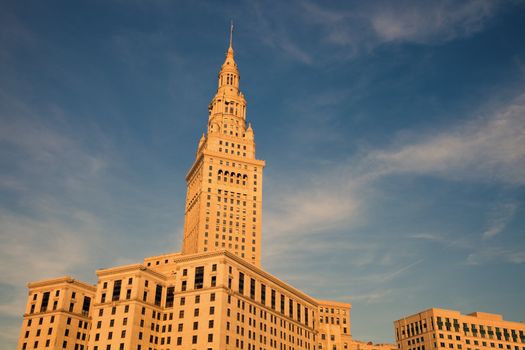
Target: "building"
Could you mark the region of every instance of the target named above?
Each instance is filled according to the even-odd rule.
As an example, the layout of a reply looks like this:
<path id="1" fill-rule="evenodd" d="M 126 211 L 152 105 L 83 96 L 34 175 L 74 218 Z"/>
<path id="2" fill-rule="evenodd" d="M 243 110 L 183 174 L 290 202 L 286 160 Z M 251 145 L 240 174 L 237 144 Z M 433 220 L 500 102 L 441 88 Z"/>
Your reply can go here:
<path id="1" fill-rule="evenodd" d="M 142 263 L 97 270 L 97 286 L 90 286 L 67 277 L 59 279 L 29 284 L 29 298 L 17 349 L 125 350 L 226 349 L 267 350 L 364 349 L 359 342 L 352 339 L 350 331 L 350 303 L 317 300 L 263 270 L 260 263 L 261 250 L 262 188 L 264 161 L 256 159 L 253 129 L 246 121 L 246 102 L 239 88 L 240 77 L 230 39 L 226 59 L 219 72 L 217 92 L 210 104 L 207 131 L 200 140 L 195 160 L 186 177 L 187 185 L 183 246 L 182 252 L 173 253 L 146 258 Z M 392 344 L 377 350 L 393 349 Z M 51 301 L 54 305 L 51 311 L 48 306 Z M 51 326 L 52 318 L 57 326 Z"/>
<path id="2" fill-rule="evenodd" d="M 73 279 L 69 277 L 64 277 L 44 281 L 28 283 L 29 292 L 27 305 L 19 341 L 18 349 L 63 349 L 86 348 L 91 326 L 91 316 L 96 287 Z"/>
<path id="3" fill-rule="evenodd" d="M 395 335 L 398 348 L 404 350 L 422 350 L 445 349 L 472 350 L 494 350 L 498 349 L 509 350 L 525 350 L 525 324 L 503 320 L 502 315 L 479 312 L 467 314 L 462 314 L 458 311 L 432 308 L 401 319 L 394 322 Z"/>
<path id="4" fill-rule="evenodd" d="M 197 149 L 196 160 L 186 176 L 187 188 L 185 215 L 183 253 L 187 254 L 226 249 L 255 265 L 260 266 L 262 203 L 262 184 L 264 161 L 256 159 L 254 135 L 251 126 L 246 124 L 246 102 L 242 93 L 239 89 L 240 75 L 234 57 L 233 49 L 230 42 L 225 61 L 221 68 L 218 78 L 218 89 L 208 108 L 209 114 L 206 134 L 202 135 Z"/>

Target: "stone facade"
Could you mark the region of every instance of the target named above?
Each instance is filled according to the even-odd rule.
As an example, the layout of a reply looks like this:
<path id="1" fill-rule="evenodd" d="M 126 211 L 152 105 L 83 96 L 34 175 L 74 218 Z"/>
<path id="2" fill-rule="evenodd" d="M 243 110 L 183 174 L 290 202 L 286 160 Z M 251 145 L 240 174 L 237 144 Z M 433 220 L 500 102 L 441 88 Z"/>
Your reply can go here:
<path id="1" fill-rule="evenodd" d="M 396 340 L 399 350 L 424 350 L 443 349 L 466 350 L 494 350 L 498 349 L 509 350 L 525 350 L 525 324 L 516 322 L 505 321 L 501 315 L 480 312 L 476 312 L 466 315 L 454 310 L 432 308 L 401 319 L 394 322 Z"/>

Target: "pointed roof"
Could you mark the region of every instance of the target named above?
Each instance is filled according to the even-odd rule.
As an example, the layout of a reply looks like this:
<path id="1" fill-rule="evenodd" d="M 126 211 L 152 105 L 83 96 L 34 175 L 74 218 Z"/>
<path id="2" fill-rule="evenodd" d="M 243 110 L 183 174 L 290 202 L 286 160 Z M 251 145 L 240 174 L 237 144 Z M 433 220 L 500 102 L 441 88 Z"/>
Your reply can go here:
<path id="1" fill-rule="evenodd" d="M 231 71 L 234 72 L 238 74 L 238 71 L 236 63 L 234 59 L 233 40 L 233 21 L 231 22 L 230 31 L 230 35 L 229 46 L 226 54 L 226 58 L 221 68 L 221 72 L 225 70 Z"/>

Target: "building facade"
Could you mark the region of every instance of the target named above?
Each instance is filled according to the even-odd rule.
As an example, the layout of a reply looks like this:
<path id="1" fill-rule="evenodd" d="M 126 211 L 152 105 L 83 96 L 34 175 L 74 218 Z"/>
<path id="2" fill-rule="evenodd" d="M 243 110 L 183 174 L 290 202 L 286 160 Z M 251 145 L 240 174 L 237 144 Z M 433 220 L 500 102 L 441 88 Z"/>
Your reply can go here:
<path id="1" fill-rule="evenodd" d="M 24 350 L 29 349 L 86 349 L 91 327 L 91 316 L 96 287 L 73 279 L 69 277 L 64 277 L 44 281 L 28 283 L 29 293 L 18 345 L 18 349 Z"/>
<path id="2" fill-rule="evenodd" d="M 260 350 L 322 350 L 365 349 L 364 343 L 351 339 L 350 304 L 333 301 L 319 301 L 261 269 L 262 182 L 264 161 L 256 159 L 253 128 L 246 121 L 246 102 L 239 88 L 240 77 L 230 39 L 226 59 L 219 72 L 217 91 L 210 104 L 207 128 L 198 145 L 195 161 L 186 176 L 187 185 L 183 245 L 182 251 L 146 258 L 142 263 L 97 270 L 98 282 L 94 287 L 67 277 L 28 284 L 29 296 L 17 349 L 124 350 L 233 349 Z M 391 350 L 393 345 L 384 345 L 370 350 Z"/>
<path id="3" fill-rule="evenodd" d="M 445 349 L 470 350 L 525 350 L 525 324 L 503 320 L 502 315 L 479 312 L 463 315 L 458 311 L 432 308 L 393 322 L 395 335 L 398 348 L 404 350 L 422 350 Z"/>

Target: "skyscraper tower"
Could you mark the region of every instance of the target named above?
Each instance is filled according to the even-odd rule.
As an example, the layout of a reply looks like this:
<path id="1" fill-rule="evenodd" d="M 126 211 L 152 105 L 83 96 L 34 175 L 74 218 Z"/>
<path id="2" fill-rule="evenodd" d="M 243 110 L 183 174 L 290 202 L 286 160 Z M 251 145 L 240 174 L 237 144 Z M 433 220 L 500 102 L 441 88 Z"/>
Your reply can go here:
<path id="1" fill-rule="evenodd" d="M 259 267 L 261 252 L 262 179 L 265 162 L 256 158 L 256 149 L 253 131 L 250 124 L 246 122 L 246 101 L 243 94 L 239 89 L 240 75 L 234 57 L 232 43 L 233 25 L 230 34 L 230 41 L 225 60 L 219 72 L 217 91 L 209 105 L 209 115 L 206 135 L 204 133 L 199 142 L 195 161 L 186 176 L 187 190 L 184 230 L 183 253 L 187 254 L 225 249 Z"/>

